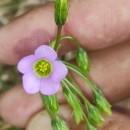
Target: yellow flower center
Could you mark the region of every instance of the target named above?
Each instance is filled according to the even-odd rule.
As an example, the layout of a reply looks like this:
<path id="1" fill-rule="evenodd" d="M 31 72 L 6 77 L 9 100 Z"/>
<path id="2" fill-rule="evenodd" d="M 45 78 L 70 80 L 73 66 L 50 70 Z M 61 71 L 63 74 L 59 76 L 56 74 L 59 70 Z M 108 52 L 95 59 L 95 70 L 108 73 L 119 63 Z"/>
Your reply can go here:
<path id="1" fill-rule="evenodd" d="M 52 68 L 51 64 L 48 60 L 42 59 L 43 60 L 39 60 L 36 62 L 35 63 L 33 67 L 34 68 L 34 72 L 40 77 L 46 77 L 50 76 L 51 72 L 52 72 Z"/>

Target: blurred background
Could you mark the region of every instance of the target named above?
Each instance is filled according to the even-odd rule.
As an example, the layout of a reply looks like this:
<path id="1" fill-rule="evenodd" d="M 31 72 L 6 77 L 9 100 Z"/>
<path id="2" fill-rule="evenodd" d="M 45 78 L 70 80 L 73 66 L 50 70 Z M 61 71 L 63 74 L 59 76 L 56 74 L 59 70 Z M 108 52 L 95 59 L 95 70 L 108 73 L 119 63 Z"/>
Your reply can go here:
<path id="1" fill-rule="evenodd" d="M 46 4 L 45 3 L 50 0 L 0 0 L 0 28 L 5 25 L 7 24 L 16 17 L 17 17 L 36 7 L 42 4 Z M 4 92 L 6 91 L 15 85 L 19 82 L 20 82 L 20 77 L 15 66 L 11 66 L 3 65 L 0 64 L 0 95 Z M 0 117 L 0 130 L 21 130 L 17 128 L 15 128 L 9 124 L 5 123 Z"/>

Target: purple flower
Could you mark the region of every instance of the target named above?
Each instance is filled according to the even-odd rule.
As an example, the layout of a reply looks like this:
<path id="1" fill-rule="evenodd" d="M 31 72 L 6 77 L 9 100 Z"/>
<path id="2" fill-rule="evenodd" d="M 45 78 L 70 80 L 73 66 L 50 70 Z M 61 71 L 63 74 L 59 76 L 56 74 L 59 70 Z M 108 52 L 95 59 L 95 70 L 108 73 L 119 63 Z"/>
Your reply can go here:
<path id="1" fill-rule="evenodd" d="M 47 45 L 43 45 L 39 47 L 38 47 L 35 52 L 34 55 L 31 55 L 27 56 L 20 60 L 20 61 L 18 64 L 18 70 L 22 73 L 24 74 L 22 79 L 23 81 L 23 86 L 26 92 L 30 94 L 34 94 L 35 93 L 40 92 L 45 95 L 52 95 L 56 93 L 59 89 L 60 85 L 60 81 L 64 79 L 68 72 L 68 71 L 65 65 L 59 61 L 56 60 L 57 56 L 57 54 L 52 48 Z"/>

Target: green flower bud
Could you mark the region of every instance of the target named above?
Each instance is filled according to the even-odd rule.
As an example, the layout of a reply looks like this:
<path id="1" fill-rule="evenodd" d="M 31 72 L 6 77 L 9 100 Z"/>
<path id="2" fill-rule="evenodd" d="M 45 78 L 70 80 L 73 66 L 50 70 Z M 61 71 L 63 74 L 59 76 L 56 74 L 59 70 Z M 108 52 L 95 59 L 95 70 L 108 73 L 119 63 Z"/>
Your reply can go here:
<path id="1" fill-rule="evenodd" d="M 52 120 L 51 123 L 53 130 L 69 130 L 67 127 L 65 122 L 61 119 L 57 117 L 57 118 Z"/>
<path id="2" fill-rule="evenodd" d="M 79 67 L 84 73 L 87 73 L 89 70 L 89 59 L 87 53 L 83 50 L 85 49 L 79 48 L 77 51 L 76 56 L 76 60 Z"/>
<path id="3" fill-rule="evenodd" d="M 55 0 L 54 4 L 55 6 L 55 21 L 58 26 L 60 26 L 64 25 L 67 19 L 68 13 L 68 0 Z"/>
<path id="4" fill-rule="evenodd" d="M 104 121 L 100 112 L 96 107 L 90 104 L 88 104 L 86 105 L 88 112 L 88 119 L 91 124 L 97 126 L 101 126 L 103 124 L 103 120 Z"/>
<path id="5" fill-rule="evenodd" d="M 42 100 L 47 110 L 51 111 L 53 113 L 57 114 L 59 110 L 59 106 L 58 99 L 56 95 L 47 96 L 45 95 L 41 95 Z"/>
<path id="6" fill-rule="evenodd" d="M 101 91 L 97 89 L 96 93 L 95 91 L 94 94 L 94 101 L 98 109 L 102 112 L 108 115 L 111 115 L 111 106 L 107 100 L 106 100 Z"/>
<path id="7" fill-rule="evenodd" d="M 87 130 L 97 130 L 94 126 L 87 121 Z"/>
<path id="8" fill-rule="evenodd" d="M 73 113 L 77 124 L 78 124 L 83 120 L 84 112 L 82 108 L 81 104 L 77 96 L 73 94 L 66 84 L 65 83 L 63 84 L 62 82 L 62 87 L 64 95 L 66 99 L 73 109 Z"/>

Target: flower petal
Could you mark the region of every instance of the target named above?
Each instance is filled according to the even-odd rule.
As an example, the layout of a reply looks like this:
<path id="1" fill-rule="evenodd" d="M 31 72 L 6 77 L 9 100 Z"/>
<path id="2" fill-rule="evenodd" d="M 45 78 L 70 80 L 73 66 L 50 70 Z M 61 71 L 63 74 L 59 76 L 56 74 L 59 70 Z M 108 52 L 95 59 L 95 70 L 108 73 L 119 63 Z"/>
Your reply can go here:
<path id="1" fill-rule="evenodd" d="M 58 61 L 56 61 L 52 63 L 53 69 L 53 71 L 50 77 L 51 80 L 55 82 L 59 82 L 64 79 L 68 72 L 68 70 L 66 66 L 62 63 Z"/>
<path id="2" fill-rule="evenodd" d="M 24 74 L 25 73 L 29 72 L 29 71 L 33 70 L 33 65 L 36 60 L 36 57 L 34 55 L 30 55 L 28 56 L 27 56 L 21 59 L 19 63 L 18 62 L 18 67 L 17 67 L 20 72 Z"/>
<path id="3" fill-rule="evenodd" d="M 43 45 L 39 47 L 38 47 L 35 52 L 35 55 L 39 58 L 41 58 L 46 59 L 50 61 L 54 61 L 57 57 L 57 53 L 50 47 L 47 45 Z"/>
<path id="4" fill-rule="evenodd" d="M 52 95 L 56 93 L 58 92 L 56 91 L 58 91 L 60 87 L 60 83 L 55 83 L 49 79 L 42 79 L 40 88 L 40 92 L 45 95 Z"/>
<path id="5" fill-rule="evenodd" d="M 30 72 L 32 73 L 28 72 L 30 73 L 25 74 L 22 79 L 23 79 L 23 86 L 25 90 L 28 94 L 34 94 L 38 92 L 39 92 L 41 79 L 37 77 L 34 73 Z"/>

